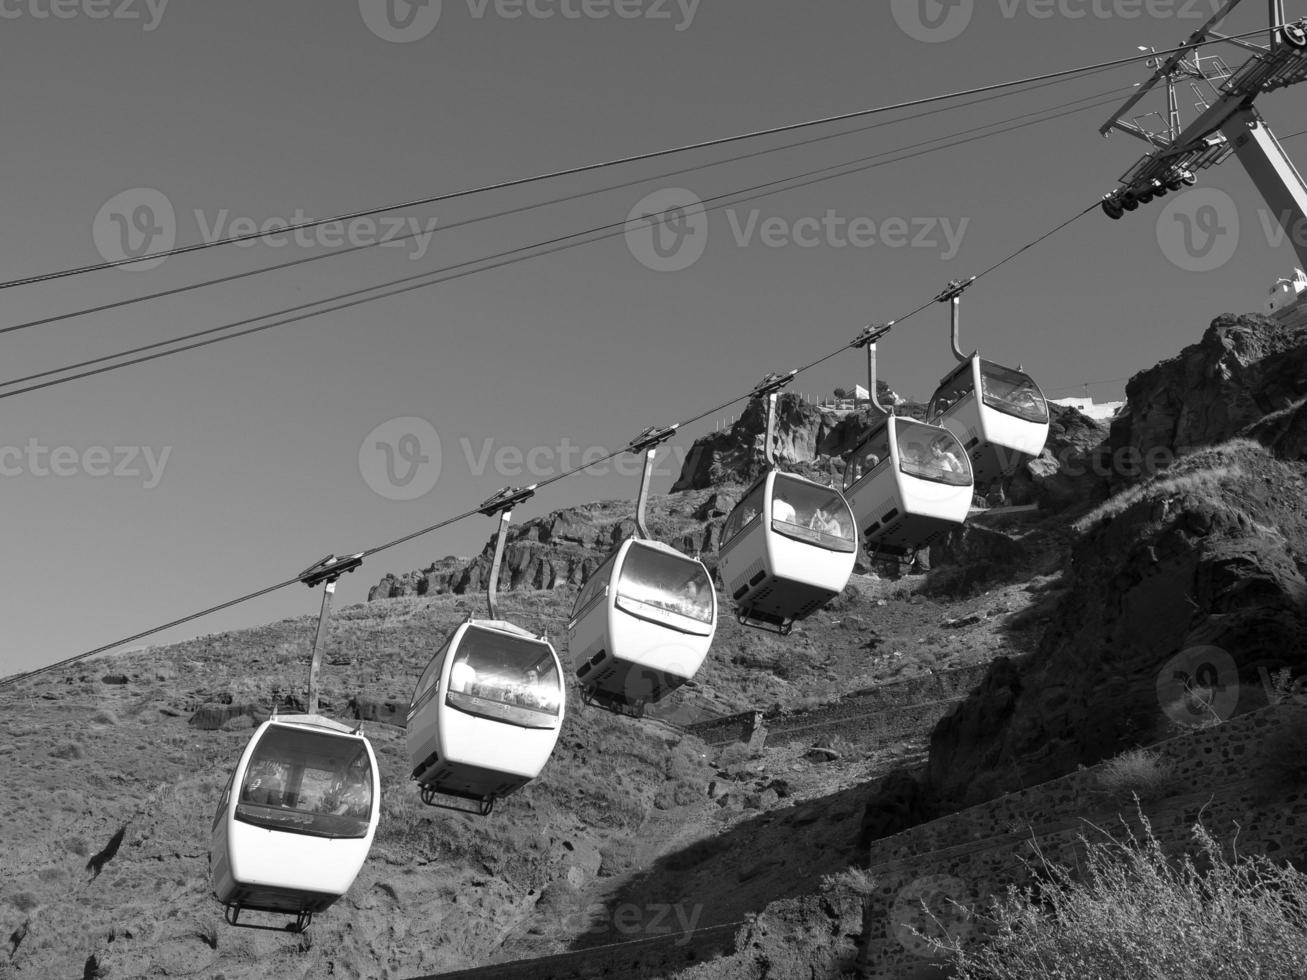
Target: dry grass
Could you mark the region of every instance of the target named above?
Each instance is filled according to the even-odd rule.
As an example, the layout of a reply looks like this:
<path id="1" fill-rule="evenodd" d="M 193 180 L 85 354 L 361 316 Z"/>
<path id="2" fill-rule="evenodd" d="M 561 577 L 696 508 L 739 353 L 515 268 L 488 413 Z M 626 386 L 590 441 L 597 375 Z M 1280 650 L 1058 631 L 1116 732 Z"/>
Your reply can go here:
<path id="1" fill-rule="evenodd" d="M 1044 876 L 1050 883 L 1038 891 L 1012 889 L 979 918 L 982 934 L 978 941 L 936 946 L 950 958 L 961 980 L 1082 980 L 1092 977 L 1114 978 L 1145 977 L 1172 980 L 1248 980 L 1307 976 L 1307 877 L 1290 866 L 1279 866 L 1261 856 L 1228 861 L 1220 845 L 1199 825 L 1193 829 L 1197 853 L 1174 861 L 1166 856 L 1143 815 L 1143 838 L 1128 831 L 1126 840 L 1087 844 L 1087 859 L 1080 875 L 1063 866 L 1048 867 Z"/>
<path id="2" fill-rule="evenodd" d="M 1141 800 L 1150 800 L 1165 796 L 1175 783 L 1174 765 L 1151 749 L 1137 748 L 1124 752 L 1100 766 L 1097 775 L 1098 787 L 1110 796 L 1121 797 L 1137 796 Z"/>
<path id="3" fill-rule="evenodd" d="M 1271 453 L 1254 440 L 1238 438 L 1183 458 L 1170 468 L 1115 495 L 1074 523 L 1072 528 L 1078 533 L 1083 534 L 1099 524 L 1120 514 L 1138 502 L 1188 494 L 1207 497 L 1215 496 L 1231 479 L 1241 475 L 1240 458 L 1251 454 L 1270 459 Z"/>

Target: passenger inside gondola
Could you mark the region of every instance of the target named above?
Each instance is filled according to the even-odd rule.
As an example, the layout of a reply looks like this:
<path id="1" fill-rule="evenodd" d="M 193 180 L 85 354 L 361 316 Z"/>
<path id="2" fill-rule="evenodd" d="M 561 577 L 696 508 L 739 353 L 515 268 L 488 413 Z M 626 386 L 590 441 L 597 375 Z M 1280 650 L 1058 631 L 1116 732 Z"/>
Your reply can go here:
<path id="1" fill-rule="evenodd" d="M 820 532 L 822 546 L 830 545 L 832 539 L 853 542 L 853 533 L 840 513 L 843 509 L 843 502 L 837 491 L 803 480 L 787 478 L 776 480 L 773 491 L 773 518 L 796 527 Z"/>
<path id="2" fill-rule="evenodd" d="M 846 522 L 838 512 L 829 512 L 821 507 L 817 507 L 808 526 L 812 529 L 840 537 L 847 537 Z"/>
<path id="3" fill-rule="evenodd" d="M 370 774 L 365 765 L 361 769 L 357 764 L 357 759 L 355 764 L 347 767 L 333 782 L 323 801 L 326 809 L 333 814 L 357 817 L 368 817 L 371 805 L 371 793 Z"/>
<path id="4" fill-rule="evenodd" d="M 711 599 L 700 580 L 706 577 L 701 565 L 683 557 L 648 548 L 638 548 L 629 552 L 621 571 L 619 594 L 629 599 L 694 618 L 704 622 L 711 622 L 713 614 Z"/>
<path id="5" fill-rule="evenodd" d="M 772 518 L 776 520 L 792 524 L 800 524 L 795 509 L 789 502 L 778 496 L 773 499 Z"/>
<path id="6" fill-rule="evenodd" d="M 543 667 L 538 666 L 543 644 L 514 637 L 491 635 L 479 630 L 469 630 L 465 634 L 459 646 L 456 660 L 451 669 L 450 691 L 510 705 L 557 714 L 560 697 L 558 676 L 550 659 Z"/>
<path id="7" fill-rule="evenodd" d="M 723 545 L 735 538 L 738 534 L 761 514 L 763 503 L 763 486 L 759 483 L 731 512 L 723 526 L 720 540 Z"/>
<path id="8" fill-rule="evenodd" d="M 295 825 L 302 830 L 328 830 L 333 834 L 352 837 L 364 834 L 372 803 L 371 792 L 372 773 L 366 750 L 357 743 L 346 743 L 345 750 L 351 754 L 342 760 L 340 737 L 299 730 L 272 728 L 264 735 L 246 772 L 239 800 L 237 820 L 284 829 L 283 819 L 268 811 L 290 811 L 314 815 L 309 822 Z M 342 805 L 341 792 L 347 789 L 353 790 L 348 801 Z M 344 821 L 334 820 L 337 815 L 352 818 Z"/>
<path id="9" fill-rule="evenodd" d="M 982 397 L 986 404 L 995 409 L 1028 421 L 1042 423 L 1048 420 L 1047 404 L 1032 380 L 1022 372 L 1015 371 L 987 361 L 981 361 Z"/>
<path id="10" fill-rule="evenodd" d="M 960 485 L 970 482 L 970 474 L 959 453 L 959 448 L 951 434 L 917 423 L 902 423 L 899 431 L 900 469 L 906 474 L 923 479 L 954 485 Z"/>

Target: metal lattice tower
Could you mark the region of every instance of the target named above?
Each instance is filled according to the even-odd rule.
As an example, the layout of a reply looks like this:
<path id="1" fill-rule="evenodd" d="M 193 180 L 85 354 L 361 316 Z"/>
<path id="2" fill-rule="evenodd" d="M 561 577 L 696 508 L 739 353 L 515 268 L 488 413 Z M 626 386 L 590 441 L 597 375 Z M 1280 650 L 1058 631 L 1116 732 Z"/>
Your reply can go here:
<path id="1" fill-rule="evenodd" d="M 1196 182 L 1198 172 L 1221 163 L 1232 154 L 1237 156 L 1294 244 L 1303 265 L 1307 267 L 1307 244 L 1294 230 L 1307 227 L 1307 185 L 1254 106 L 1257 96 L 1307 80 L 1307 18 L 1286 25 L 1283 0 L 1269 0 L 1269 45 L 1263 45 L 1221 34 L 1215 29 L 1243 0 L 1230 0 L 1165 60 L 1158 58 L 1148 62 L 1156 71 L 1099 131 L 1105 136 L 1118 129 L 1150 144 L 1154 148 L 1123 174 L 1118 188 L 1102 200 L 1103 211 L 1115 219 L 1158 196 Z M 1197 48 L 1211 40 L 1221 40 L 1254 53 L 1245 63 L 1232 71 L 1220 57 L 1201 55 Z M 1167 112 L 1129 116 L 1132 110 L 1160 82 L 1166 83 Z M 1196 97 L 1197 118 L 1182 127 L 1177 87 L 1188 81 Z M 1161 120 L 1161 128 L 1150 128 L 1146 123 L 1153 118 Z"/>

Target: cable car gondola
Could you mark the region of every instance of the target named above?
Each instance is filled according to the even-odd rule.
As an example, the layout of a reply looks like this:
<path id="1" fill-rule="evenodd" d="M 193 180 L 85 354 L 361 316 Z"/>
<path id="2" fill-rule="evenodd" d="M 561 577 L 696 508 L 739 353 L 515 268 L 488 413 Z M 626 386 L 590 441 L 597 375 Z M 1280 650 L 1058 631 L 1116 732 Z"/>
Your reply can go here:
<path id="1" fill-rule="evenodd" d="M 499 532 L 487 589 L 490 618 L 460 623 L 436 653 L 417 682 L 407 717 L 407 742 L 412 769 L 410 777 L 419 784 L 424 804 L 464 810 L 441 797 L 474 802 L 477 814 L 489 815 L 497 799 L 510 795 L 539 775 L 557 743 L 564 715 L 565 702 L 559 658 L 550 642 L 498 617 L 495 595 L 507 527 L 514 504 L 533 495 L 531 489 L 504 491 L 487 501 L 481 512 L 489 516 L 500 514 Z"/>
<path id="2" fill-rule="evenodd" d="M 376 760 L 369 742 L 360 732 L 315 713 L 277 716 L 262 724 L 248 744 L 220 800 L 211 831 L 211 877 L 215 896 L 225 906 L 227 922 L 236 926 L 244 909 L 296 915 L 293 931 L 303 931 L 314 913 L 324 911 L 348 891 L 367 858 L 379 820 L 380 787 Z"/>
<path id="3" fill-rule="evenodd" d="M 226 922 L 236 927 L 271 928 L 239 921 L 243 910 L 295 914 L 297 920 L 287 928 L 298 933 L 308 927 L 314 913 L 325 910 L 348 891 L 367 858 L 380 817 L 380 785 L 374 752 L 359 728 L 351 728 L 317 713 L 317 676 L 337 577 L 360 566 L 361 554 L 342 560 L 329 556 L 300 574 L 308 586 L 325 585 L 311 665 L 307 713 L 276 716 L 260 725 L 246 747 L 220 799 L 211 828 L 210 871 L 214 896 L 224 905 Z"/>
<path id="4" fill-rule="evenodd" d="M 769 378 L 753 392 L 767 397 L 768 419 L 764 446 L 768 468 L 732 510 L 722 528 L 719 552 L 719 574 L 737 608 L 737 618 L 744 624 L 788 634 L 794 622 L 806 617 L 844 590 L 855 566 L 857 546 L 853 513 L 839 491 L 804 478 L 775 470 L 773 447 L 776 389 L 792 378 L 793 374 L 783 379 Z"/>
<path id="5" fill-rule="evenodd" d="M 944 533 L 964 523 L 972 504 L 973 488 L 970 464 L 955 435 L 949 429 L 891 415 L 877 425 L 849 456 L 844 474 L 844 491 L 869 553 L 905 557 L 927 546 Z"/>
<path id="6" fill-rule="evenodd" d="M 960 295 L 969 283 L 952 283 L 938 299 L 952 302 L 952 347 L 954 355 L 961 363 L 941 381 L 929 404 L 928 417 L 931 423 L 946 426 L 959 438 L 971 461 L 975 483 L 982 488 L 1014 472 L 1020 464 L 1042 453 L 1049 432 L 1049 410 L 1044 395 L 1031 377 L 1020 369 L 1009 368 L 981 358 L 978 352 L 963 356 L 958 346 L 958 319 Z"/>
<path id="7" fill-rule="evenodd" d="M 644 518 L 649 479 L 657 445 L 671 436 L 675 428 L 646 430 L 628 449 L 646 454 L 636 509 L 637 536 L 622 542 L 592 574 L 578 595 L 569 624 L 569 648 L 584 700 L 615 712 L 640 717 L 646 705 L 660 700 L 693 677 L 707 655 L 716 628 L 717 604 L 712 581 L 703 563 L 650 538 Z"/>

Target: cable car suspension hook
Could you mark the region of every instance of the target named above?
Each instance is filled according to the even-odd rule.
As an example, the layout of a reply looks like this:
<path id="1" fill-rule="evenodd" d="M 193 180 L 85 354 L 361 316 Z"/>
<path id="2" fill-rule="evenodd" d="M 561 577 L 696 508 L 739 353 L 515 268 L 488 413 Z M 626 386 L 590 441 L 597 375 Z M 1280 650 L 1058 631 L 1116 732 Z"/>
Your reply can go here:
<path id="1" fill-rule="evenodd" d="M 951 309 L 951 349 L 956 359 L 960 362 L 970 360 L 969 356 L 963 354 L 959 346 L 960 300 L 964 291 L 976 281 L 976 275 L 964 280 L 954 280 L 936 297 L 936 301 L 950 303 Z"/>
<path id="2" fill-rule="evenodd" d="M 887 417 L 894 414 L 893 409 L 886 409 L 879 400 L 877 368 L 877 346 L 874 341 L 867 345 L 869 396 L 871 403 L 880 414 Z"/>
<path id="3" fill-rule="evenodd" d="M 635 513 L 636 537 L 641 540 L 652 539 L 646 524 L 646 511 L 650 480 L 657 447 L 672 437 L 680 423 L 662 428 L 648 427 L 627 446 L 628 451 L 634 454 L 643 452 L 645 456 Z"/>
<path id="4" fill-rule="evenodd" d="M 303 571 L 297 578 L 310 588 L 323 584 L 323 597 L 313 646 L 306 709 L 308 713 L 316 714 L 318 710 L 319 674 L 331 610 L 331 606 L 337 580 L 343 573 L 352 572 L 362 564 L 363 557 L 361 553 L 340 559 L 331 554 Z"/>
<path id="5" fill-rule="evenodd" d="M 504 488 L 491 497 L 484 501 L 478 512 L 488 516 L 499 515 L 500 519 L 494 555 L 487 585 L 487 600 L 489 616 L 493 621 L 499 619 L 497 608 L 497 586 L 502 560 L 508 524 L 511 522 L 512 512 L 516 504 L 531 498 L 534 494 L 535 485 L 525 488 Z"/>
<path id="6" fill-rule="evenodd" d="M 777 394 L 780 389 L 788 385 L 797 374 L 797 368 L 786 374 L 771 373 L 760 382 L 750 393 L 750 398 L 765 398 L 767 417 L 764 440 L 764 458 L 768 469 L 774 469 L 776 464 L 773 443 L 775 428 L 775 413 Z"/>
<path id="7" fill-rule="evenodd" d="M 869 399 L 872 405 L 883 415 L 888 414 L 880 403 L 878 398 L 875 365 L 875 350 L 876 342 L 893 328 L 895 321 L 890 321 L 883 324 L 875 324 L 869 325 L 849 344 L 849 348 L 866 348 L 868 363 L 868 383 Z"/>

